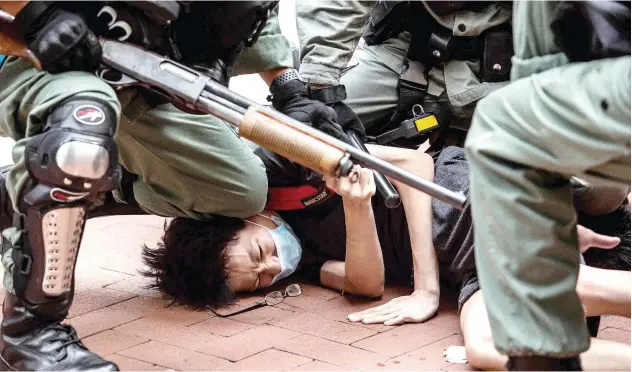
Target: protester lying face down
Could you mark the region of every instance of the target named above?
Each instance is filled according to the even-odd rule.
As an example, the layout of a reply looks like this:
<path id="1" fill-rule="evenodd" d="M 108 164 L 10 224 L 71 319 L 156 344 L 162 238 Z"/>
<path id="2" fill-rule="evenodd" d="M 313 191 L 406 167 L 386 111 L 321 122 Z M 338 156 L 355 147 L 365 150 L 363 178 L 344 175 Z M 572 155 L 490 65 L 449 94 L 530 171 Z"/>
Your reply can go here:
<path id="1" fill-rule="evenodd" d="M 244 220 L 218 217 L 206 223 L 180 219 L 173 220 L 167 227 L 163 242 L 155 250 L 145 246 L 144 255 L 149 268 L 145 273 L 155 281 L 153 285 L 178 303 L 200 310 L 217 309 L 235 302 L 237 292 L 265 288 L 277 278 L 295 270 L 309 280 L 334 289 L 344 288 L 346 294 L 357 294 L 359 286 L 344 287 L 347 271 L 353 271 L 352 251 L 348 243 L 345 251 L 345 230 L 352 226 L 364 230 L 369 224 L 379 239 L 381 274 L 379 265 L 355 265 L 368 281 L 378 277 L 411 287 L 412 262 L 410 258 L 413 251 L 404 227 L 413 219 L 406 219 L 402 211 L 386 209 L 379 197 L 373 197 L 374 222 L 366 218 L 354 225 L 356 217 L 343 195 L 342 201 L 336 196 L 313 210 L 265 212 Z M 463 212 L 435 202 L 432 208 L 432 238 L 442 277 L 459 292 L 460 322 L 469 361 L 475 368 L 500 370 L 507 360 L 495 350 L 476 273 L 473 250 L 472 225 L 469 207 Z M 613 282 L 626 283 L 625 272 L 583 267 L 578 293 L 586 300 L 587 315 L 613 314 L 609 309 L 618 309 L 625 297 L 609 289 Z M 415 289 L 411 295 L 396 298 L 383 305 L 348 315 L 348 320 L 353 322 L 395 324 L 425 321 L 434 314 L 432 306 Z M 600 232 L 601 224 L 587 224 L 588 228 L 577 226 L 581 252 L 589 247 L 616 248 L 612 249 L 594 249 L 592 264 L 609 268 L 614 260 L 618 269 L 629 261 L 629 240 L 599 235 L 589 229 Z M 468 192 L 468 168 L 461 148 L 446 148 L 436 160 L 434 181 L 445 187 Z M 603 363 L 591 363 L 609 357 L 607 367 L 612 370 L 626 369 L 629 364 L 629 347 L 593 338 L 591 349 L 586 354 L 587 368 L 604 367 Z M 291 172 L 286 168 L 285 177 L 275 174 L 274 161 L 264 161 L 268 167 L 269 182 L 288 185 Z M 623 205 L 615 213 L 630 215 L 629 205 Z M 370 186 L 357 194 L 369 196 L 375 191 Z M 362 241 L 355 247 L 363 249 L 371 245 Z M 293 169 L 300 179 L 306 174 L 299 169 Z M 629 235 L 630 227 L 628 223 L 622 234 Z M 369 228 L 359 234 L 372 235 Z M 403 204 L 407 195 L 400 189 Z M 332 184 L 336 192 L 345 191 Z M 286 221 L 279 220 L 278 214 L 282 215 Z M 367 292 L 375 296 L 382 292 Z"/>
<path id="2" fill-rule="evenodd" d="M 236 293 L 252 291 L 267 287 L 280 278 L 296 272 L 315 282 L 321 282 L 321 270 L 324 260 L 345 260 L 344 209 L 340 198 L 335 195 L 312 216 L 308 210 L 285 212 L 266 211 L 245 220 L 215 215 L 210 221 L 197 221 L 178 217 L 166 225 L 163 240 L 156 248 L 145 247 L 143 252 L 148 268 L 143 273 L 155 280 L 153 286 L 183 305 L 199 309 L 209 306 L 216 308 L 233 303 L 236 299 Z M 478 289 L 473 259 L 466 265 L 455 265 L 457 257 L 470 257 L 471 242 L 463 242 L 471 228 L 468 209 L 465 215 L 457 217 L 458 211 L 445 210 L 441 202 L 433 202 L 433 216 L 442 222 L 435 222 L 435 248 L 439 257 L 442 276 L 462 291 L 460 306 Z M 411 252 L 407 229 L 394 227 L 407 225 L 402 209 L 388 210 L 378 201 L 374 201 L 373 206 L 384 259 L 387 280 L 407 285 L 411 283 Z M 588 220 L 580 216 L 580 221 L 588 228 L 600 234 L 617 236 L 622 239 L 616 248 L 607 250 L 591 249 L 586 252 L 587 263 L 597 267 L 615 269 L 629 269 L 630 255 L 630 224 L 630 206 L 626 204 L 602 218 L 613 222 L 603 223 L 598 216 Z M 460 148 L 449 148 L 436 164 L 436 182 L 454 190 L 467 188 L 467 166 Z M 394 246 L 406 247 L 398 252 Z M 331 245 L 330 250 L 320 248 Z"/>

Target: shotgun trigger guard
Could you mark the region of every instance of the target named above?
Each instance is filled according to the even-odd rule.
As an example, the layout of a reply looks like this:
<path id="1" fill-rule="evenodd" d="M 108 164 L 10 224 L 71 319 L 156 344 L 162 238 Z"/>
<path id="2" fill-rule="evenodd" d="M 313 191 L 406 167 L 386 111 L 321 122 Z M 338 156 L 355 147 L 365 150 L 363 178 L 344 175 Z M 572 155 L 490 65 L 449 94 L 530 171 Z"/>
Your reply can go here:
<path id="1" fill-rule="evenodd" d="M 338 168 L 336 170 L 336 176 L 339 177 L 345 177 L 349 175 L 352 169 L 354 164 L 352 160 L 351 161 L 351 156 L 350 154 L 345 152 L 344 156 L 343 156 L 339 162 Z"/>
<path id="2" fill-rule="evenodd" d="M 96 75 L 110 85 L 114 90 L 119 91 L 125 88 L 133 86 L 143 86 L 143 84 L 137 80 L 131 77 L 111 68 L 102 65 L 96 72 Z"/>

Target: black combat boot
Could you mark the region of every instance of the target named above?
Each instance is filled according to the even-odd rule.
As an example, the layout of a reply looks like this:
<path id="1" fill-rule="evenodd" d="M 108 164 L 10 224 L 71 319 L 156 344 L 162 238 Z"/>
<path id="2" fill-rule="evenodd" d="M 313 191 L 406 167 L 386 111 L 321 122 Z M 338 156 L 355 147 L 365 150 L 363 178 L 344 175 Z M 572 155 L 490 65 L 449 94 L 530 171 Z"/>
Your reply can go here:
<path id="1" fill-rule="evenodd" d="M 541 356 L 523 356 L 519 357 L 510 357 L 507 366 L 507 371 L 581 371 L 582 369 L 579 357 L 563 358 L 556 358 Z"/>
<path id="2" fill-rule="evenodd" d="M 3 305 L 2 337 L 0 341 L 0 354 L 3 370 L 42 371 L 118 371 L 118 367 L 114 364 L 103 359 L 96 354 L 88 350 L 81 342 L 73 326 L 60 324 L 65 316 L 57 320 L 52 319 L 46 320 L 31 313 L 15 295 L 7 293 Z"/>

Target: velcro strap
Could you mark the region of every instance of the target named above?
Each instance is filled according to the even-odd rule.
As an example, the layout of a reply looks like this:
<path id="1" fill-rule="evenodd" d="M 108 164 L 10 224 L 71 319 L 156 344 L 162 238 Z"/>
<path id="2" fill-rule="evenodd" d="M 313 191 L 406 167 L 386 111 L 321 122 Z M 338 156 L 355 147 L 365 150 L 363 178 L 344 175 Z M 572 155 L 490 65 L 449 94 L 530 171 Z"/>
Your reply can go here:
<path id="1" fill-rule="evenodd" d="M 330 104 L 343 101 L 347 98 L 346 89 L 344 85 L 337 85 L 319 89 L 310 89 L 310 98 L 313 100 L 317 100 L 327 105 Z"/>
<path id="2" fill-rule="evenodd" d="M 268 190 L 268 201 L 267 199 L 266 209 L 275 210 L 292 210 L 305 209 L 320 204 L 335 194 L 336 193 L 325 185 L 319 188 L 308 185 L 302 185 L 304 186 L 286 187 L 270 187 Z"/>

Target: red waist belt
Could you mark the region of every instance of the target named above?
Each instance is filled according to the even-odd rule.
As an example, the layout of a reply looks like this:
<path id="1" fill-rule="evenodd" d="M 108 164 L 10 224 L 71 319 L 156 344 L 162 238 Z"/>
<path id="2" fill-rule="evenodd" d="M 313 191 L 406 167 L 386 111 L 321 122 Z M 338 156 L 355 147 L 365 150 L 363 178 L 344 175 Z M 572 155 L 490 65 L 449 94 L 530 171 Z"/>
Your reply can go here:
<path id="1" fill-rule="evenodd" d="M 266 209 L 273 210 L 291 210 L 304 209 L 321 203 L 327 200 L 336 193 L 334 191 L 323 184 L 324 185 L 318 188 L 310 185 L 283 187 L 270 187 L 268 190 L 268 196 L 266 205 Z"/>

